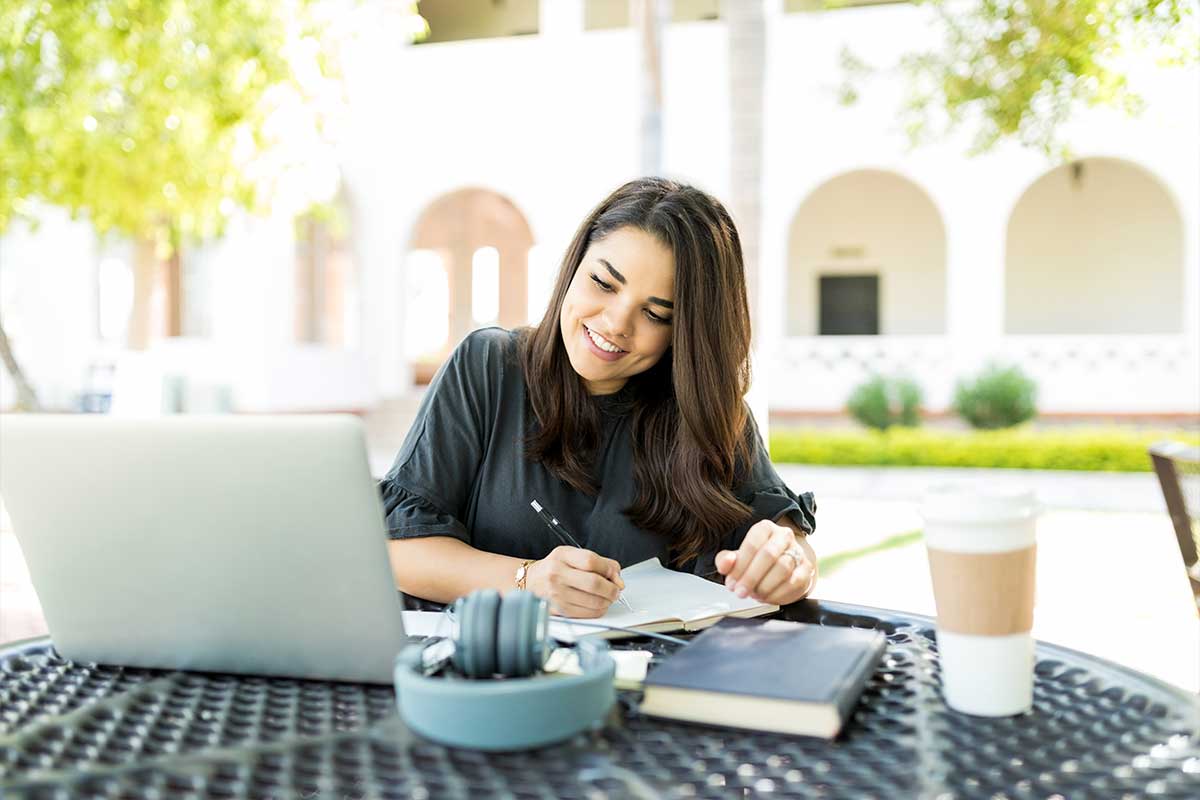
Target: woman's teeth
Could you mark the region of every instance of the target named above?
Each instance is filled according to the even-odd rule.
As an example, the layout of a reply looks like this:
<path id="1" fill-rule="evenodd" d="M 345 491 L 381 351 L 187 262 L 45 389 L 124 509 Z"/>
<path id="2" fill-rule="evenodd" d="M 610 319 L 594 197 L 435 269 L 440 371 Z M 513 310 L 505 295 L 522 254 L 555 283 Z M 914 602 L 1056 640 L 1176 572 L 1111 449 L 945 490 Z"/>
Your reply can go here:
<path id="1" fill-rule="evenodd" d="M 605 351 L 615 353 L 624 351 L 609 342 L 595 333 L 585 326 L 587 332 L 596 346 Z"/>

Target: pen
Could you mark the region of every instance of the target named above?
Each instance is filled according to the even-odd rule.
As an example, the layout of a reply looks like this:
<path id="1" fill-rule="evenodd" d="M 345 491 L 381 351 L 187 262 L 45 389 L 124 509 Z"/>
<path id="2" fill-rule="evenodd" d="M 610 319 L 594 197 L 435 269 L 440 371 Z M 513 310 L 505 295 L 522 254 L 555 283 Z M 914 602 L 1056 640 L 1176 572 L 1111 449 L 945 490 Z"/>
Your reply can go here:
<path id="1" fill-rule="evenodd" d="M 538 501 L 533 500 L 530 504 L 550 530 L 565 544 L 581 549 L 584 549 L 574 538 L 559 522 L 555 516 L 551 515 Z M 619 599 L 630 611 L 634 610 L 624 596 L 622 591 L 619 595 Z"/>

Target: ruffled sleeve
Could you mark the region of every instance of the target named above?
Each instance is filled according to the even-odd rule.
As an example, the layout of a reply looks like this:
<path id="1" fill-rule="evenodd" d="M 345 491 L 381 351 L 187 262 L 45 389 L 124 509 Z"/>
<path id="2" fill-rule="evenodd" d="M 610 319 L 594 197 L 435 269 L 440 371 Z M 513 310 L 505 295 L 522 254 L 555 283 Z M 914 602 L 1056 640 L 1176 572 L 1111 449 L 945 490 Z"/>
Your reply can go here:
<path id="1" fill-rule="evenodd" d="M 452 515 L 444 511 L 431 501 L 393 481 L 385 481 L 380 484 L 381 499 L 383 503 L 388 537 L 392 539 L 414 538 L 433 535 L 450 536 L 469 543 L 469 534 L 464 524 Z"/>
<path id="2" fill-rule="evenodd" d="M 462 341 L 436 375 L 427 390 L 415 418 L 390 470 L 379 484 L 389 539 L 399 539 L 438 535 L 456 537 L 470 544 L 471 534 L 464 522 L 471 491 L 490 436 L 504 360 L 504 347 L 509 332 L 496 328 L 476 330 Z"/>

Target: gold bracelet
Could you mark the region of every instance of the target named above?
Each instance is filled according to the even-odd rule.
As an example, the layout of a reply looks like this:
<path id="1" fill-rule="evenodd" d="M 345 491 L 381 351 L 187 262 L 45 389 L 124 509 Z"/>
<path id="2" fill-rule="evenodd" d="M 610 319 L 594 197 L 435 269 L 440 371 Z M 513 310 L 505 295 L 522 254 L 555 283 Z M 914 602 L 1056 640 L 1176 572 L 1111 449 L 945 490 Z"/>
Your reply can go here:
<path id="1" fill-rule="evenodd" d="M 525 590 L 529 572 L 529 568 L 538 560 L 532 559 L 523 561 L 521 565 L 516 571 L 516 586 L 518 590 Z"/>

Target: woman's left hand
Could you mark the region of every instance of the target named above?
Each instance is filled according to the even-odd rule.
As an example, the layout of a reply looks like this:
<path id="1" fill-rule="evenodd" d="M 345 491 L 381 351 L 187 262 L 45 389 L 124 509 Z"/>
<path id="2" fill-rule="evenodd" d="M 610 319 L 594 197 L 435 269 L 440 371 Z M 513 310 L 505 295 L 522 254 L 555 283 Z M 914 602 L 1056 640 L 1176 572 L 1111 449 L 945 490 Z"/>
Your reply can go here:
<path id="1" fill-rule="evenodd" d="M 797 601 L 810 593 L 816 582 L 816 561 L 815 554 L 803 535 L 798 535 L 793 528 L 763 519 L 750 528 L 737 551 L 724 550 L 717 553 L 715 563 L 718 572 L 726 576 L 725 585 L 740 597 L 750 597 L 759 602 L 781 605 Z"/>

